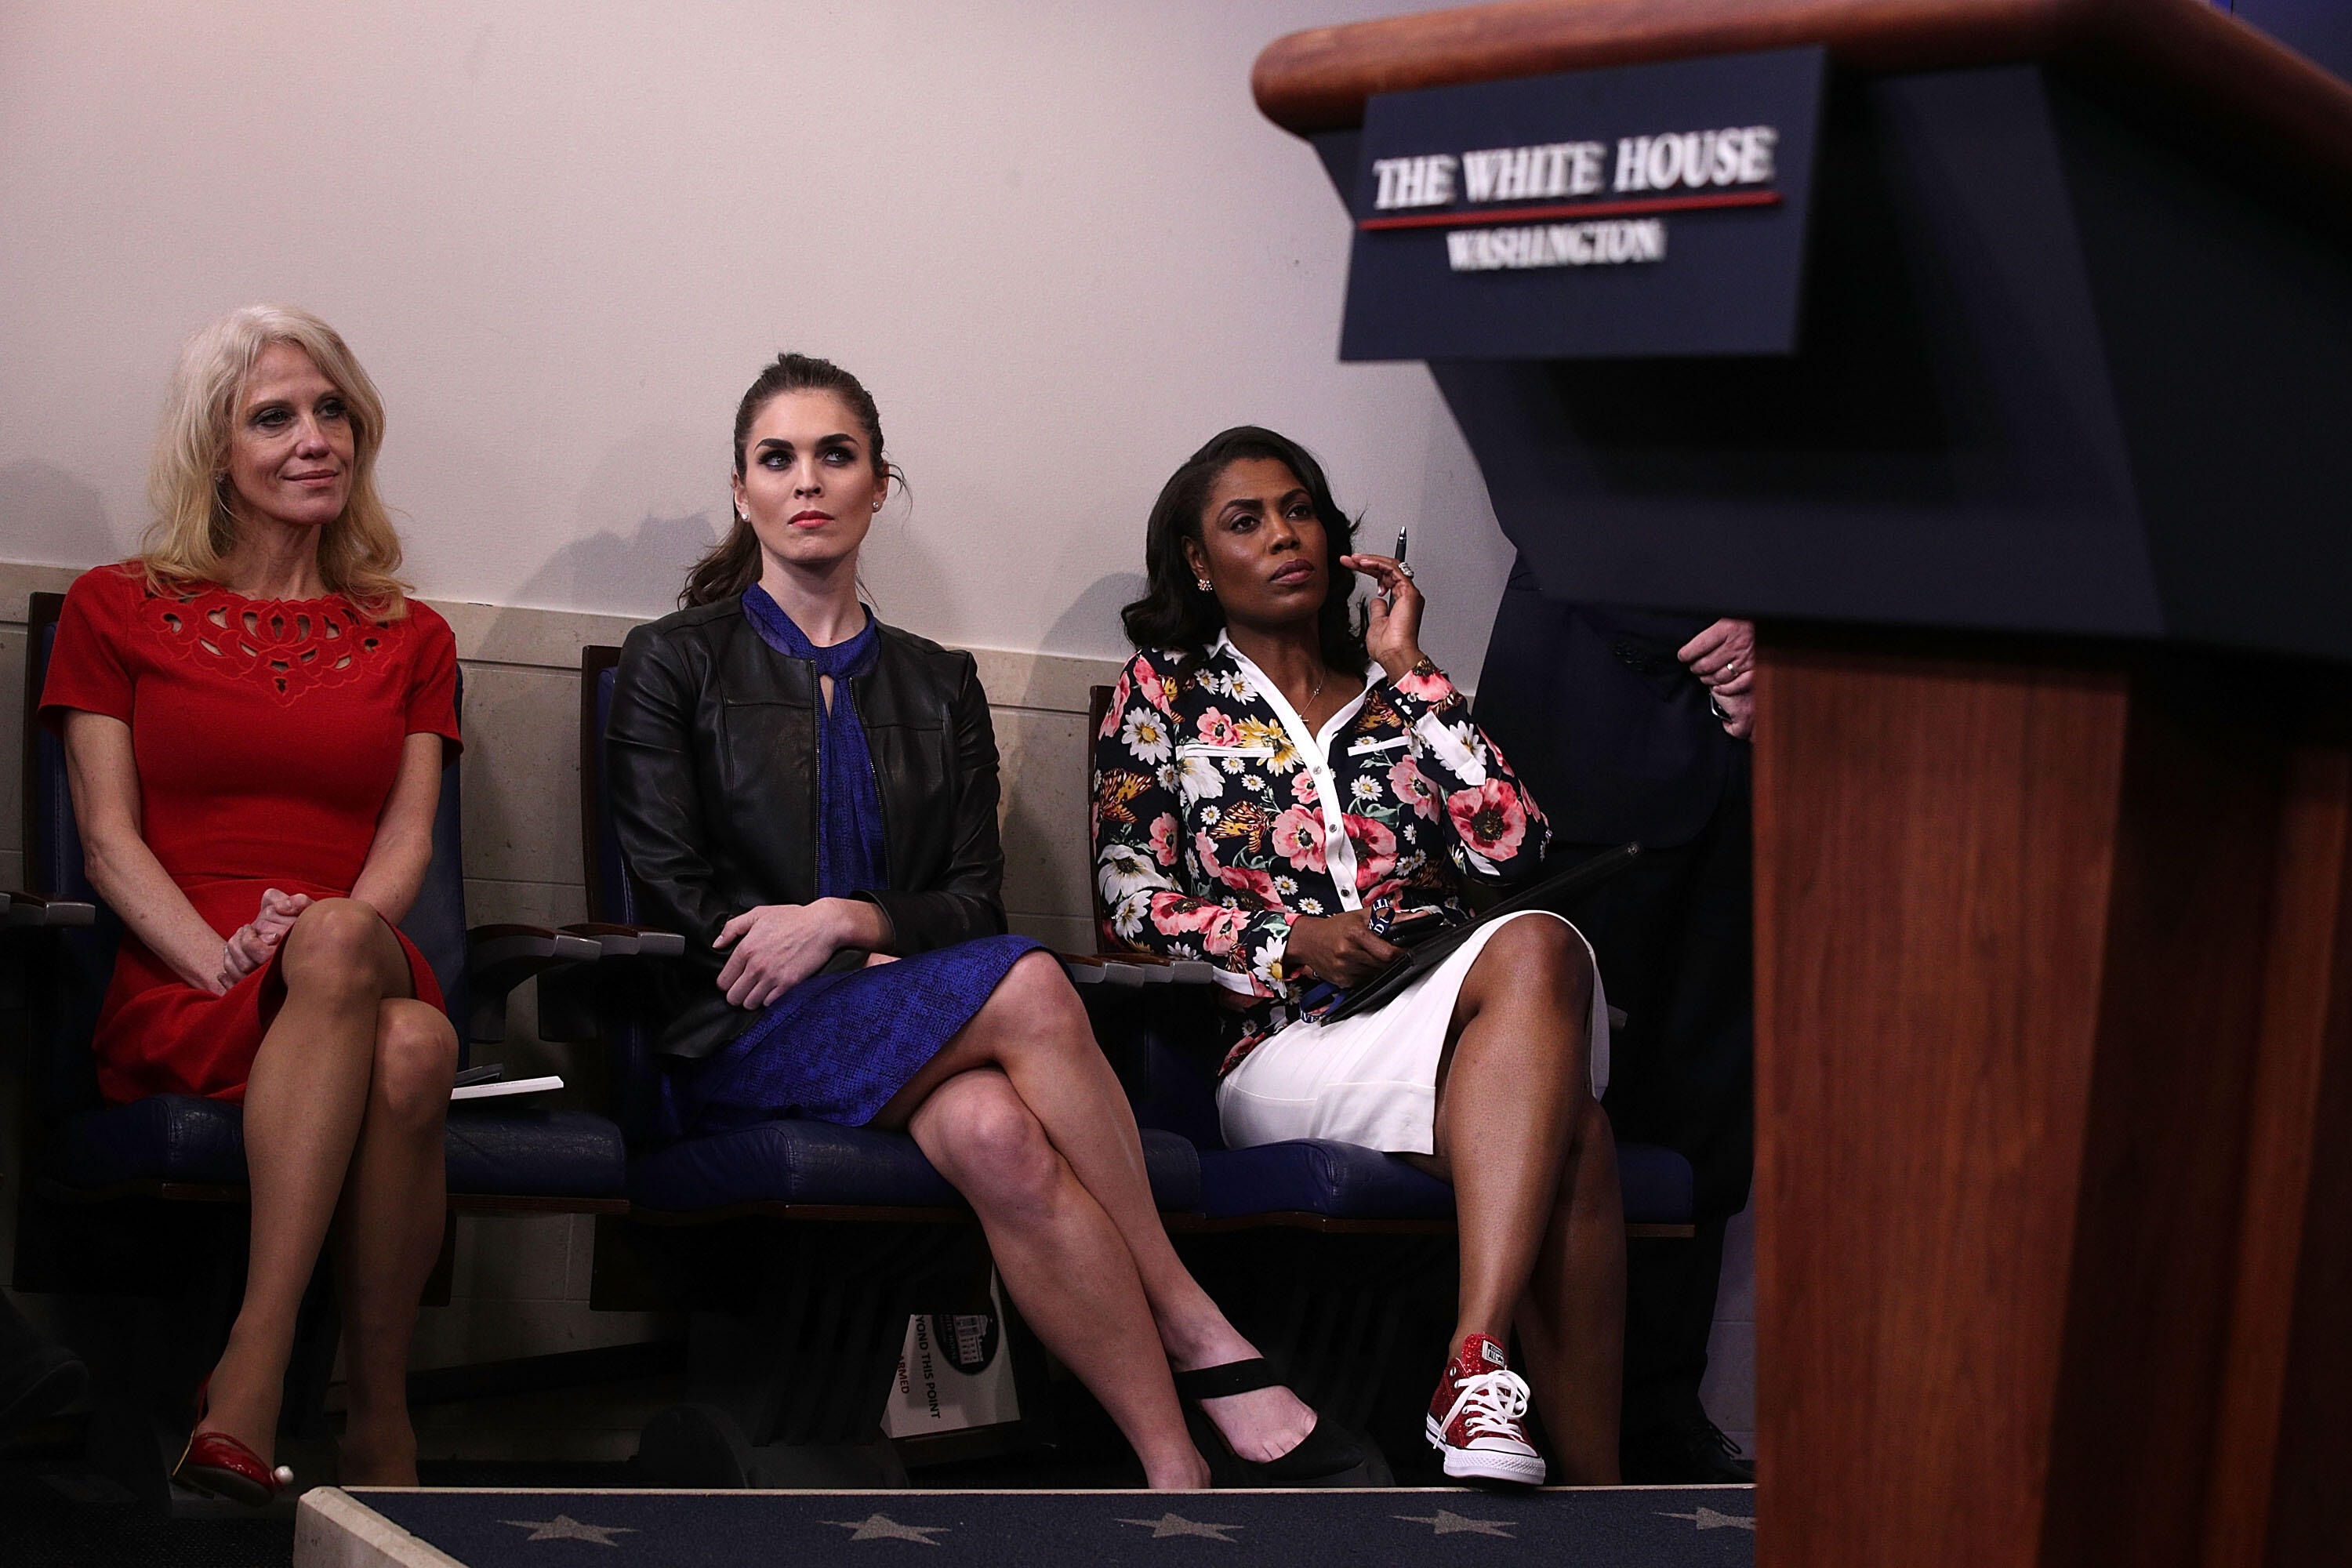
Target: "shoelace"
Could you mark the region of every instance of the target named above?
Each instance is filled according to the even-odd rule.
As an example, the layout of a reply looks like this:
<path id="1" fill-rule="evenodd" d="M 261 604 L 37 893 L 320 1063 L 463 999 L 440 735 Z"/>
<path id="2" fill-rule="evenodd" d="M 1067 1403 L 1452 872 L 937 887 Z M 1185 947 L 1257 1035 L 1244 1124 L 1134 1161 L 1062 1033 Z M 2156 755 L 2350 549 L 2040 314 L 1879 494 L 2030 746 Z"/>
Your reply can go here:
<path id="1" fill-rule="evenodd" d="M 1467 1408 L 1466 1429 L 1470 1436 L 1495 1435 L 1525 1441 L 1517 1423 L 1529 1405 L 1529 1385 L 1514 1372 L 1505 1369 L 1469 1377 L 1457 1383 L 1457 1396 L 1442 1425 L 1448 1429 Z"/>

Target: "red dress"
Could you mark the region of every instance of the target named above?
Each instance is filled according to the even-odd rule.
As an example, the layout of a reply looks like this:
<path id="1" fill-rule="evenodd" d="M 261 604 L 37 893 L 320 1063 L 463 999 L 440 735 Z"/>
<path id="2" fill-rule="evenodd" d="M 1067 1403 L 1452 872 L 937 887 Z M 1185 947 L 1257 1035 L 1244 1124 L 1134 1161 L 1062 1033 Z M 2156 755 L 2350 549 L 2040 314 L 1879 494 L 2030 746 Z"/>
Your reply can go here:
<path id="1" fill-rule="evenodd" d="M 318 899 L 348 896 L 364 864 L 410 733 L 431 732 L 456 745 L 454 637 L 438 614 L 414 600 L 401 621 L 371 620 L 340 595 L 308 601 L 254 601 L 216 587 L 188 594 L 152 594 L 136 563 L 95 568 L 76 580 L 66 598 L 38 712 L 54 731 L 69 709 L 112 715 L 131 728 L 144 841 L 203 919 L 224 938 L 254 918 L 268 886 Z M 268 1012 L 283 995 L 275 959 L 219 997 L 192 987 L 126 931 L 93 1037 L 100 1089 L 110 1105 L 166 1092 L 241 1100 Z M 430 966 L 403 935 L 415 996 L 443 1005 Z"/>

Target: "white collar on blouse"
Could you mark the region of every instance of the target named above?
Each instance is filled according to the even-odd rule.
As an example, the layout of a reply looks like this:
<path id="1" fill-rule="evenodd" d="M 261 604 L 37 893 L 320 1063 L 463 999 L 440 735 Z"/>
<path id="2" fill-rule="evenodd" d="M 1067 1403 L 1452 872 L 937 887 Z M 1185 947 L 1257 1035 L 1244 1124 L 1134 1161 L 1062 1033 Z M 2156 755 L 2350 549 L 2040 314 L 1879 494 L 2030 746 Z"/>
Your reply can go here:
<path id="1" fill-rule="evenodd" d="M 1328 757 L 1331 742 L 1351 723 L 1374 689 L 1372 668 L 1368 667 L 1363 690 L 1326 721 L 1319 733 L 1308 731 L 1302 718 L 1266 674 L 1234 645 L 1223 629 L 1212 651 L 1228 656 L 1249 681 L 1255 695 L 1273 710 L 1313 780 L 1325 831 L 1326 866 L 1342 906 L 1349 910 L 1360 907 L 1353 842 L 1345 832 L 1343 814 Z"/>
<path id="2" fill-rule="evenodd" d="M 1309 763 L 1328 773 L 1328 757 L 1331 741 L 1354 719 L 1375 687 L 1377 666 L 1367 666 L 1362 691 L 1326 721 L 1319 732 L 1308 731 L 1302 716 L 1292 707 L 1276 682 L 1234 645 L 1223 629 L 1211 650 L 1229 656 L 1251 681 L 1252 688 L 1276 712 L 1294 745 Z"/>

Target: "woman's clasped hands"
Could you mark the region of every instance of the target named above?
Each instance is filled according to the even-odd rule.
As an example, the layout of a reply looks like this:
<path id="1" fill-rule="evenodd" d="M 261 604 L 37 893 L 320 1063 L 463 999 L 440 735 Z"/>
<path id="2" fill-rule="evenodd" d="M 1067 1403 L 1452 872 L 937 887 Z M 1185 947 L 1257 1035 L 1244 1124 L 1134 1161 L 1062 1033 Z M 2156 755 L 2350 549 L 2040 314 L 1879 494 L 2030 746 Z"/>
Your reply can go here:
<path id="1" fill-rule="evenodd" d="M 877 948 L 887 939 L 887 925 L 877 907 L 858 900 L 832 898 L 808 903 L 757 906 L 728 921 L 712 944 L 714 951 L 730 952 L 715 982 L 732 1005 L 753 1010 L 762 1008 L 821 969 L 843 948 Z M 866 961 L 868 965 L 892 961 L 892 955 L 874 951 Z"/>
<path id="2" fill-rule="evenodd" d="M 221 963 L 212 989 L 215 994 L 224 994 L 267 963 L 296 920 L 314 900 L 309 896 L 271 888 L 265 889 L 259 910 L 254 920 L 225 939 Z"/>

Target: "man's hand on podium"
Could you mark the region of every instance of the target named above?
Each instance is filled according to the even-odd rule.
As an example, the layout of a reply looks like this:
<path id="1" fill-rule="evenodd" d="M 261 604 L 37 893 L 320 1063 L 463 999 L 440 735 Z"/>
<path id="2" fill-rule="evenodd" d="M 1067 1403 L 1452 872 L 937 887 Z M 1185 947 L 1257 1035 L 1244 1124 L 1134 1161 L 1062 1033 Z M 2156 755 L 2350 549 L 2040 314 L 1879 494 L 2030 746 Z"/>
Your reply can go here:
<path id="1" fill-rule="evenodd" d="M 1733 738 L 1747 739 L 1753 733 L 1756 710 L 1752 693 L 1754 625 L 1747 621 L 1725 618 L 1717 620 L 1678 650 L 1678 656 L 1708 688 L 1712 709 Z"/>

